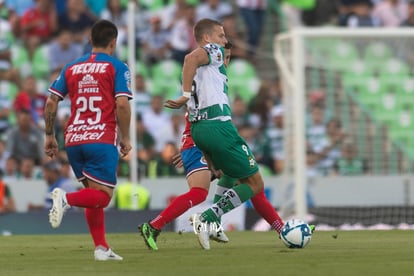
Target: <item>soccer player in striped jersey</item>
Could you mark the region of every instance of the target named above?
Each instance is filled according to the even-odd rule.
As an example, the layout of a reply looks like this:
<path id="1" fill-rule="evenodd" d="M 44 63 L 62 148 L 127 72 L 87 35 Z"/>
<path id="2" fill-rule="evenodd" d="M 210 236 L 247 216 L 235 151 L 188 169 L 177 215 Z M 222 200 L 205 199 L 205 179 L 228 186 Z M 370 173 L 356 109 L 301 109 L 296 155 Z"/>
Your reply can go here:
<path id="1" fill-rule="evenodd" d="M 211 37 L 225 37 L 223 28 L 219 22 L 206 19 L 200 21 L 196 24 L 194 32 L 200 47 L 187 56 L 183 71 L 183 96 L 176 100 L 168 100 L 165 105 L 170 108 L 179 108 L 185 104 L 189 107 L 190 119 L 192 123 L 191 134 L 198 136 L 194 140 L 210 162 L 210 168 L 216 168 L 224 173 L 223 178 L 219 181 L 215 199 L 215 204 L 201 215 L 196 214 L 191 217 L 199 238 L 200 245 L 205 249 L 210 249 L 209 238 L 213 229 L 220 229 L 220 227 L 212 227 L 212 225 L 220 225 L 220 219 L 221 215 L 240 205 L 245 201 L 252 198 L 254 206 L 261 216 L 265 218 L 279 234 L 284 222 L 264 195 L 263 188 L 265 187 L 253 155 L 244 140 L 240 137 L 231 121 L 231 112 L 227 96 L 227 80 L 223 47 L 219 44 L 212 43 Z M 196 93 L 187 92 L 191 81 L 191 86 Z M 233 185 L 238 181 L 239 185 Z"/>
<path id="2" fill-rule="evenodd" d="M 105 238 L 104 208 L 109 204 L 116 182 L 116 174 L 119 157 L 117 146 L 119 140 L 120 154 L 126 156 L 131 149 L 129 130 L 131 115 L 129 101 L 132 97 L 130 86 L 130 73 L 127 65 L 112 56 L 115 52 L 118 33 L 116 26 L 112 22 L 105 20 L 99 20 L 92 26 L 91 33 L 92 52 L 85 55 L 65 66 L 58 77 L 49 88 L 50 94 L 45 105 L 45 153 L 53 159 L 57 154 L 58 146 L 54 131 L 54 126 L 59 102 L 67 96 L 71 99 L 71 115 L 64 131 L 65 145 L 69 161 L 78 180 L 86 187 L 76 192 L 66 194 L 62 189 L 57 188 L 52 191 L 53 205 L 49 214 L 49 221 L 54 229 L 59 227 L 66 210 L 72 206 L 85 208 L 85 215 L 89 230 L 95 245 L 94 258 L 99 261 L 116 260 L 124 259 L 112 251 Z"/>

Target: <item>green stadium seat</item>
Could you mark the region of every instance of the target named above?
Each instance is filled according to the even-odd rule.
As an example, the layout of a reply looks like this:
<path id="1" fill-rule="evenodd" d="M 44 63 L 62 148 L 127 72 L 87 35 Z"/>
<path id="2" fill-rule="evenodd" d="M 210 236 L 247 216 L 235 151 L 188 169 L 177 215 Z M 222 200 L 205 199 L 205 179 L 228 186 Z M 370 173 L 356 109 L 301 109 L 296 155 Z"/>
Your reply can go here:
<path id="1" fill-rule="evenodd" d="M 229 96 L 232 98 L 239 96 L 246 102 L 256 95 L 260 86 L 260 81 L 257 75 L 256 69 L 253 64 L 246 60 L 240 59 L 235 60 L 231 61 L 227 69 L 227 73 L 229 84 Z"/>
<path id="2" fill-rule="evenodd" d="M 367 107 L 373 110 L 379 108 L 379 103 L 381 99 L 382 95 L 384 91 L 380 79 L 374 76 L 365 76 L 363 75 L 357 76 L 353 74 L 346 74 L 343 78 L 343 85 L 345 89 L 351 89 L 356 95 L 362 104 Z"/>
<path id="3" fill-rule="evenodd" d="M 13 44 L 11 48 L 11 52 L 12 58 L 11 57 L 13 67 L 14 67 L 20 70 L 22 76 L 27 76 L 31 74 L 32 74 L 32 67 L 29 59 L 29 55 L 26 49 L 22 45 L 18 44 Z"/>
<path id="4" fill-rule="evenodd" d="M 373 73 L 379 73 L 384 70 L 383 69 L 385 63 L 389 60 L 393 58 L 393 53 L 390 47 L 386 44 L 382 42 L 377 41 L 370 44 L 365 48 L 363 56 L 364 63 L 365 63 L 367 68 Z"/>
<path id="5" fill-rule="evenodd" d="M 137 59 L 135 66 L 136 64 L 136 74 L 140 74 L 141 75 L 145 78 L 149 78 L 150 74 L 149 70 L 147 66 L 145 63 L 138 60 Z"/>
<path id="6" fill-rule="evenodd" d="M 0 81 L 0 89 L 1 93 L 5 93 L 6 96 L 7 94 L 9 98 L 8 100 L 12 103 L 14 103 L 15 98 L 18 92 L 18 87 L 13 82 L 7 81 Z M 15 125 L 16 123 L 16 117 L 14 112 L 13 111 L 9 113 L 8 120 L 11 125 Z"/>
<path id="7" fill-rule="evenodd" d="M 42 45 L 36 49 L 33 57 L 32 66 L 32 71 L 34 76 L 39 79 L 44 78 L 48 78 L 48 77 L 50 73 L 49 62 L 48 49 L 47 45 Z"/>
<path id="8" fill-rule="evenodd" d="M 370 44 L 365 48 L 364 53 L 364 59 L 367 60 L 379 60 L 383 61 L 388 60 L 393 57 L 393 52 L 390 46 L 382 42 L 377 41 Z"/>
<path id="9" fill-rule="evenodd" d="M 409 143 L 413 144 L 412 143 L 414 135 L 414 112 L 411 108 L 410 110 L 406 109 L 402 109 L 397 113 L 396 120 L 391 123 L 390 126 L 389 130 L 389 134 L 391 138 L 404 143 L 406 144 Z"/>
<path id="10" fill-rule="evenodd" d="M 408 65 L 404 62 L 400 60 L 395 58 L 391 58 L 386 61 L 385 64 L 383 63 L 379 70 L 379 74 L 382 75 L 390 75 L 397 76 L 395 75 L 404 76 L 408 76 L 410 72 L 410 69 Z"/>
<path id="11" fill-rule="evenodd" d="M 153 83 L 152 90 L 152 94 L 161 94 L 165 96 L 163 97 L 170 98 L 175 98 L 180 91 L 181 67 L 179 63 L 173 60 L 164 60 L 152 66 L 151 71 L 151 78 Z"/>
<path id="12" fill-rule="evenodd" d="M 350 70 L 350 65 L 354 61 L 359 60 L 359 54 L 357 49 L 355 45 L 351 43 L 343 41 L 338 41 L 333 44 L 331 50 L 328 54 L 328 62 L 331 67 L 336 70 L 346 71 Z"/>

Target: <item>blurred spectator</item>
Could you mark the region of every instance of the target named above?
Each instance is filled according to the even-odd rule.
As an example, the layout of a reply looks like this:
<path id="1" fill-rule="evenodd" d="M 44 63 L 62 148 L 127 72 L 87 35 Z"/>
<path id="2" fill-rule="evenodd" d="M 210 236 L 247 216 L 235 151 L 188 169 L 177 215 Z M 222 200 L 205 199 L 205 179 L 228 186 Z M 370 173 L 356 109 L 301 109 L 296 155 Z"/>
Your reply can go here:
<path id="1" fill-rule="evenodd" d="M 344 26 L 353 28 L 358 27 L 377 27 L 380 25 L 380 21 L 373 14 L 373 8 L 372 3 L 368 0 L 355 0 L 353 4 L 349 7 L 348 14 L 344 17 L 343 22 Z"/>
<path id="2" fill-rule="evenodd" d="M 414 27 L 414 1 L 412 0 L 410 0 L 408 3 L 408 14 L 407 19 L 403 20 L 400 25 L 404 27 Z"/>
<path id="3" fill-rule="evenodd" d="M 322 175 L 328 175 L 332 173 L 333 167 L 336 162 L 341 156 L 341 146 L 342 142 L 346 136 L 342 128 L 341 122 L 337 119 L 331 119 L 326 125 L 326 132 L 327 136 L 326 143 L 323 149 L 319 154 L 319 158 L 318 169 Z"/>
<path id="4" fill-rule="evenodd" d="M 189 0 L 176 0 L 172 1 L 158 12 L 156 13 L 159 14 L 162 19 L 162 28 L 170 30 L 175 22 L 180 20 L 185 17 L 185 12 L 187 5 L 187 1 Z"/>
<path id="5" fill-rule="evenodd" d="M 270 126 L 273 126 L 273 122 L 271 118 L 271 110 L 276 104 L 270 93 L 269 87 L 267 83 L 263 82 L 260 87 L 258 92 L 251 100 L 249 104 L 249 110 L 252 115 L 251 121 L 255 126 L 261 130 L 263 130 Z"/>
<path id="6" fill-rule="evenodd" d="M 283 173 L 284 163 L 284 136 L 283 119 L 284 111 L 283 106 L 277 105 L 272 108 L 271 113 L 272 122 L 272 126 L 267 129 L 266 134 L 269 141 L 271 154 L 272 155 L 273 163 L 272 170 L 277 174 Z"/>
<path id="7" fill-rule="evenodd" d="M 77 43 L 85 44 L 85 38 L 89 36 L 89 32 L 90 28 L 93 24 L 95 22 L 96 18 L 88 9 L 83 0 L 67 0 L 66 11 L 65 13 L 59 16 L 58 21 L 59 25 L 59 29 L 66 29 L 71 31 L 74 35 L 74 41 Z"/>
<path id="8" fill-rule="evenodd" d="M 379 19 L 381 26 L 388 27 L 398 27 L 403 21 L 407 19 L 408 15 L 408 8 L 407 4 L 405 0 L 383 0 L 375 5 L 373 12 L 373 16 Z"/>
<path id="9" fill-rule="evenodd" d="M 12 103 L 10 99 L 10 96 L 7 90 L 0 90 L 0 136 L 3 136 L 5 132 L 6 133 L 10 126 L 9 118 L 12 110 Z"/>
<path id="10" fill-rule="evenodd" d="M 13 67 L 12 62 L 12 47 L 13 39 L 10 35 L 11 29 L 10 23 L 6 19 L 0 18 L 0 81 L 4 80 L 13 82 L 15 85 L 20 86 L 20 73 L 18 69 Z"/>
<path id="11" fill-rule="evenodd" d="M 140 1 L 137 1 L 137 5 L 134 18 L 135 20 L 136 42 L 135 40 L 136 48 L 136 57 L 138 60 L 141 56 L 140 57 L 141 51 L 141 41 L 143 37 L 147 31 L 150 27 L 149 20 L 153 15 L 151 12 L 146 10 L 143 5 Z"/>
<path id="12" fill-rule="evenodd" d="M 29 110 L 24 109 L 17 112 L 17 125 L 10 128 L 6 135 L 6 148 L 10 155 L 12 157 L 16 159 L 18 163 L 25 158 L 32 158 L 35 162 L 36 165 L 41 165 L 45 155 L 44 156 L 43 145 L 44 141 L 43 134 L 37 126 L 33 123 L 31 115 Z"/>
<path id="13" fill-rule="evenodd" d="M 12 212 L 16 212 L 16 209 L 15 202 L 10 189 L 6 183 L 3 179 L 4 172 L 0 169 L 0 215 L 3 214 Z"/>
<path id="14" fill-rule="evenodd" d="M 260 43 L 261 37 L 262 36 L 265 19 L 267 5 L 267 1 L 236 0 L 236 4 L 239 10 L 240 14 L 245 26 L 247 33 L 248 55 L 251 59 L 253 61 Z"/>
<path id="15" fill-rule="evenodd" d="M 154 95 L 151 100 L 151 109 L 147 112 L 142 115 L 142 120 L 145 127 L 151 135 L 155 140 L 155 149 L 157 153 L 161 152 L 167 142 L 170 141 L 173 134 L 172 125 L 171 114 L 166 111 L 163 107 L 164 97 L 160 95 Z"/>
<path id="16" fill-rule="evenodd" d="M 173 156 L 179 154 L 179 150 L 174 140 L 166 143 L 160 153 L 160 154 L 156 155 L 155 159 L 151 160 L 148 165 L 147 176 L 150 178 L 164 177 L 168 177 L 182 175 L 184 174 L 183 168 L 178 169 L 172 164 L 172 160 Z"/>
<path id="17" fill-rule="evenodd" d="M 7 159 L 9 158 L 9 154 L 6 150 L 6 146 L 4 138 L 1 138 L 0 141 L 0 171 L 3 171 L 3 173 L 5 172 L 6 168 Z"/>
<path id="18" fill-rule="evenodd" d="M 151 100 L 151 96 L 149 92 L 146 87 L 146 83 L 143 75 L 139 74 L 136 74 L 135 81 L 135 85 L 136 87 L 134 97 L 136 109 L 136 114 L 143 114 L 150 110 Z"/>
<path id="19" fill-rule="evenodd" d="M 366 161 L 358 157 L 358 155 L 355 143 L 352 141 L 347 141 L 342 144 L 341 151 L 341 157 L 336 162 L 333 167 L 336 174 L 348 176 L 353 175 L 362 175 L 368 173 L 369 169 L 368 165 Z"/>
<path id="20" fill-rule="evenodd" d="M 42 179 L 42 173 L 35 164 L 33 159 L 29 158 L 25 158 L 20 161 L 19 168 L 19 173 L 18 178 L 22 180 L 35 180 Z"/>
<path id="21" fill-rule="evenodd" d="M 160 61 L 161 60 L 166 59 L 170 57 L 170 31 L 161 28 L 161 18 L 158 16 L 153 16 L 150 20 L 150 29 L 143 34 L 141 42 L 142 46 L 142 54 L 146 65 L 151 66 Z"/>
<path id="22" fill-rule="evenodd" d="M 101 15 L 103 11 L 107 6 L 107 2 L 109 2 L 109 0 L 98 0 L 100 1 L 94 0 L 85 0 L 85 4 L 88 8 L 91 13 L 96 17 L 100 17 L 98 16 Z M 127 1 L 120 1 L 125 3 Z"/>
<path id="23" fill-rule="evenodd" d="M 303 23 L 307 26 L 315 26 L 332 25 L 336 25 L 336 19 L 338 15 L 338 6 L 340 1 L 336 0 L 332 1 L 333 0 L 315 0 L 315 6 L 311 7 L 308 7 L 302 11 L 302 15 L 301 15 Z"/>
<path id="24" fill-rule="evenodd" d="M 123 7 L 121 3 L 121 0 L 106 0 L 107 4 L 105 9 L 100 13 L 100 18 L 108 20 L 112 22 L 117 26 L 118 30 L 118 34 L 117 43 L 118 45 L 123 44 L 127 42 L 127 27 L 128 23 L 127 12 Z M 99 1 L 89 1 L 92 2 L 101 2 Z"/>
<path id="25" fill-rule="evenodd" d="M 49 41 L 52 36 L 58 27 L 57 22 L 57 15 L 56 11 L 55 6 L 51 0 L 35 0 L 36 5 L 25 12 L 21 18 L 21 27 L 22 37 L 25 45 L 28 51 L 29 57 L 31 60 L 35 51 L 42 43 Z"/>
<path id="26" fill-rule="evenodd" d="M 198 46 L 197 45 L 193 33 L 193 27 L 195 24 L 195 6 L 186 4 L 183 11 L 183 17 L 178 20 L 174 21 L 171 27 L 170 45 L 171 47 L 171 58 L 183 65 L 185 55 L 189 53 Z"/>
<path id="27" fill-rule="evenodd" d="M 60 171 L 62 176 L 68 179 L 71 179 L 76 180 L 76 177 L 69 162 L 66 151 L 64 150 L 60 150 L 58 154 L 58 158 L 57 159 L 58 161 L 61 165 L 61 169 Z M 75 186 L 80 186 L 80 184 L 78 185 L 75 184 Z"/>
<path id="28" fill-rule="evenodd" d="M 247 43 L 244 42 L 244 37 L 243 33 L 239 30 L 237 22 L 237 18 L 235 14 L 229 14 L 224 16 L 223 15 L 222 22 L 221 20 L 226 36 L 227 40 L 231 42 L 233 46 L 232 45 L 231 54 L 231 59 L 233 60 L 239 58 L 243 59 L 247 58 Z"/>
<path id="29" fill-rule="evenodd" d="M 306 129 L 306 137 L 308 145 L 312 151 L 318 154 L 323 150 L 326 144 L 326 139 L 327 135 L 326 132 L 326 128 L 325 111 L 323 107 L 319 105 L 313 105 L 311 112 L 311 118 L 309 123 Z"/>
<path id="30" fill-rule="evenodd" d="M 4 180 L 7 182 L 16 180 L 19 176 L 19 165 L 17 161 L 14 157 L 10 156 L 9 156 L 6 161 L 4 173 Z"/>
<path id="31" fill-rule="evenodd" d="M 9 21 L 12 28 L 12 31 L 16 38 L 20 36 L 20 19 L 26 11 L 27 11 L 35 6 L 35 1 L 31 0 L 1 0 L 6 3 L 5 4 L 8 10 L 9 16 Z"/>
<path id="32" fill-rule="evenodd" d="M 72 180 L 67 178 L 62 175 L 61 170 L 61 165 L 58 161 L 52 160 L 53 161 L 46 162 L 43 166 L 43 176 L 47 183 L 48 187 L 46 195 L 44 205 L 37 205 L 30 203 L 28 205 L 28 210 L 30 211 L 43 210 L 47 210 L 51 209 L 53 201 L 52 202 L 51 193 L 55 188 L 59 188 L 63 189 L 66 193 L 74 192 L 78 189 L 76 187 L 73 183 Z"/>
<path id="33" fill-rule="evenodd" d="M 268 139 L 261 134 L 256 127 L 248 123 L 239 127 L 239 131 L 240 135 L 246 142 L 249 146 L 254 155 L 257 162 L 260 166 L 261 171 L 263 175 L 267 175 L 268 176 L 273 174 L 273 164 L 270 147 Z"/>
<path id="34" fill-rule="evenodd" d="M 215 20 L 221 22 L 224 16 L 234 13 L 233 12 L 233 8 L 231 4 L 225 0 L 204 0 L 206 1 L 202 2 L 197 6 L 196 11 L 196 21 L 198 21 L 204 18 L 207 18 Z"/>
<path id="35" fill-rule="evenodd" d="M 140 174 L 143 175 L 146 173 L 148 165 L 151 160 L 155 158 L 156 153 L 155 146 L 155 140 L 151 134 L 147 130 L 142 121 L 142 116 L 139 114 L 137 114 L 136 119 L 136 135 L 137 137 L 136 146 L 138 161 L 139 168 L 138 169 Z"/>
<path id="36" fill-rule="evenodd" d="M 79 44 L 74 42 L 73 36 L 72 32 L 66 29 L 60 29 L 56 37 L 49 43 L 48 50 L 48 55 L 49 67 L 50 71 L 60 71 L 63 67 L 65 65 L 69 62 L 79 57 L 83 54 L 83 49 Z"/>
<path id="37" fill-rule="evenodd" d="M 8 9 L 12 11 L 17 14 L 17 16 L 21 17 L 26 11 L 35 6 L 35 1 L 31 0 L 2 0 L 4 1 Z"/>
<path id="38" fill-rule="evenodd" d="M 174 110 L 172 113 L 171 117 L 172 127 L 172 135 L 170 138 L 170 140 L 175 142 L 176 146 L 179 147 L 181 146 L 182 134 L 185 128 L 185 111 L 183 110 Z"/>
<path id="39" fill-rule="evenodd" d="M 43 117 L 45 104 L 47 99 L 47 96 L 38 92 L 37 87 L 37 81 L 34 76 L 28 76 L 23 80 L 22 90 L 19 91 L 15 98 L 14 105 L 14 111 L 17 113 L 23 110 L 29 110 L 33 121 L 38 127 L 43 127 L 44 121 Z"/>
<path id="40" fill-rule="evenodd" d="M 251 123 L 251 116 L 248 110 L 247 105 L 242 99 L 241 97 L 237 96 L 233 99 L 233 100 L 231 108 L 232 110 L 232 120 L 235 126 L 239 129 L 243 126 L 252 124 Z"/>

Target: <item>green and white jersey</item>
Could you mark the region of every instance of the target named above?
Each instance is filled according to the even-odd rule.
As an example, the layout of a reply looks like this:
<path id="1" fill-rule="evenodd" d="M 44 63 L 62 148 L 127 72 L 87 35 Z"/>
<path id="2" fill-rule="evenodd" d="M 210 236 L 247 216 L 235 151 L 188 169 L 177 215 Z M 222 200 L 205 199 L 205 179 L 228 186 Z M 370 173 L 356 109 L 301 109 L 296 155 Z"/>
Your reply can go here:
<path id="1" fill-rule="evenodd" d="M 193 80 L 192 95 L 191 100 L 187 102 L 190 122 L 196 122 L 202 120 L 219 120 L 224 121 L 231 120 L 231 111 L 228 96 L 228 89 L 226 69 L 223 62 L 224 60 L 224 48 L 216 44 L 208 44 L 202 47 L 207 51 L 209 59 L 209 64 L 204 65 L 197 68 L 195 76 Z"/>

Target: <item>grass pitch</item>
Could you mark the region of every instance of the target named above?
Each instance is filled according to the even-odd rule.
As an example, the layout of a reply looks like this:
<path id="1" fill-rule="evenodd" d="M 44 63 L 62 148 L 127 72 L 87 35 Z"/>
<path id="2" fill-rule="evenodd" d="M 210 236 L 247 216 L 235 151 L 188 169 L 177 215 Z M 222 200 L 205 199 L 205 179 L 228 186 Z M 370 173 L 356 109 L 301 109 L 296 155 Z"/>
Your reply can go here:
<path id="1" fill-rule="evenodd" d="M 315 232 L 309 245 L 304 249 L 287 249 L 273 232 L 229 232 L 230 243 L 226 244 L 212 242 L 210 251 L 201 250 L 193 233 L 161 233 L 158 241 L 159 251 L 149 251 L 138 234 L 109 234 L 107 238 L 115 252 L 124 257 L 124 262 L 97 262 L 93 260 L 93 247 L 90 235 L 72 235 L 0 236 L 0 276 L 28 275 L 32 276 L 43 275 L 69 275 L 73 276 L 84 275 L 160 275 L 164 276 L 175 275 L 284 275 L 304 275 L 308 276 L 341 275 L 351 276 L 358 275 L 414 275 L 414 240 L 412 231 L 349 231 Z"/>

